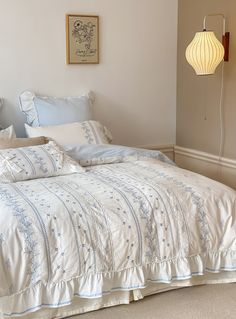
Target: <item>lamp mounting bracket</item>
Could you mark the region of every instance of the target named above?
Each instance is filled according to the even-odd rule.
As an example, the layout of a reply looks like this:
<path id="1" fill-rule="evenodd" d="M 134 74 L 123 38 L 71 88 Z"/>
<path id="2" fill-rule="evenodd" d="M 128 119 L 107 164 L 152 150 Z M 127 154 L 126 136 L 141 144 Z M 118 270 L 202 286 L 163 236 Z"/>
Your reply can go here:
<path id="1" fill-rule="evenodd" d="M 206 23 L 208 17 L 215 17 L 217 16 L 222 17 L 223 21 L 223 30 L 222 43 L 224 47 L 225 50 L 224 61 L 228 62 L 229 60 L 229 51 L 230 33 L 228 32 L 226 32 L 226 18 L 224 14 L 220 13 L 215 13 L 213 14 L 209 14 L 204 17 L 203 26 L 203 31 L 205 31 L 207 30 Z"/>

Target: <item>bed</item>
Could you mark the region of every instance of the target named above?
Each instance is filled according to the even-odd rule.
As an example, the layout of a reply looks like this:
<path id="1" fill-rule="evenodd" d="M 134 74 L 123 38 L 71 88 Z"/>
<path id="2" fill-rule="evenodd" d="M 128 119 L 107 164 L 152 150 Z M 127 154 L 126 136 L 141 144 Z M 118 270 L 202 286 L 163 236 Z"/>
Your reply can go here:
<path id="1" fill-rule="evenodd" d="M 130 303 L 156 293 L 195 285 L 236 282 L 236 191 L 207 178 L 179 168 L 162 153 L 110 144 L 112 140 L 112 134 L 107 128 L 92 118 L 94 97 L 91 92 L 83 96 L 59 98 L 36 95 L 32 92 L 26 91 L 20 95 L 20 108 L 26 117 L 25 131 L 28 139 L 16 139 L 13 126 L 0 133 L 0 318 L 42 319 L 63 318 L 107 307 Z"/>
<path id="2" fill-rule="evenodd" d="M 191 285 L 236 282 L 236 192 L 228 187 L 202 176 L 179 168 L 161 153 L 156 151 L 148 151 L 109 145 L 72 145 L 65 148 L 67 155 L 73 158 L 84 169 L 70 174 L 8 183 L 0 183 L 0 313 L 3 318 L 13 318 L 18 317 L 40 319 L 62 318 L 110 306 L 124 304 L 141 299 L 147 295 Z"/>

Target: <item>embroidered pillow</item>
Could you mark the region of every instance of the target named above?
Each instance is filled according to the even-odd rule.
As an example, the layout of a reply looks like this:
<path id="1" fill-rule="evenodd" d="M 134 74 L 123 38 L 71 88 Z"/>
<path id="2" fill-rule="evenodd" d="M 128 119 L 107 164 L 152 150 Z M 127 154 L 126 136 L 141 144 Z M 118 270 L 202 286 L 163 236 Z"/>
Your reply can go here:
<path id="1" fill-rule="evenodd" d="M 21 110 L 26 116 L 26 121 L 29 125 L 34 127 L 43 126 L 60 125 L 68 123 L 77 122 L 81 122 L 93 119 L 92 118 L 92 107 L 94 100 L 93 94 L 91 92 L 86 95 L 84 95 L 77 97 L 67 97 L 61 98 L 55 97 L 41 96 L 37 96 L 33 93 L 29 91 L 25 91 L 19 96 L 20 102 L 20 106 Z"/>
<path id="2" fill-rule="evenodd" d="M 15 133 L 14 128 L 12 125 L 7 128 L 2 130 L 0 130 L 0 139 L 7 139 L 16 138 L 16 134 Z"/>
<path id="3" fill-rule="evenodd" d="M 27 147 L 12 149 L 0 150 L 0 183 L 8 183 L 27 180 L 32 179 L 49 177 L 77 173 L 85 171 L 82 167 L 71 158 L 63 152 L 55 142 L 52 141 L 47 144 L 38 146 Z"/>
<path id="4" fill-rule="evenodd" d="M 25 125 L 26 133 L 28 137 L 32 137 L 45 136 L 54 140 L 59 144 L 63 146 L 69 144 L 107 144 L 111 142 L 112 138 L 111 134 L 106 127 L 105 127 L 100 123 L 96 121 L 84 121 L 86 122 L 78 123 L 79 122 L 62 125 L 43 127 L 32 127 L 26 124 Z"/>

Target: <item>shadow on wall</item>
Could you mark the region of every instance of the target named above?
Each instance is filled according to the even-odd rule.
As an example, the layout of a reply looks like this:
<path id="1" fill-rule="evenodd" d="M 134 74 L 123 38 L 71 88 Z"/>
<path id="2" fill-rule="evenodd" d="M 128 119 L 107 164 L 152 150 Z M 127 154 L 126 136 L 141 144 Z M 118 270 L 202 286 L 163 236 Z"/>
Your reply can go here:
<path id="1" fill-rule="evenodd" d="M 16 107 L 17 101 L 15 105 L 14 104 L 9 102 L 8 100 L 4 99 L 2 107 L 0 110 L 0 125 L 3 127 L 7 127 L 11 125 L 13 125 L 15 130 L 18 137 L 26 137 L 24 127 L 25 118 L 21 111 L 20 111 L 19 107 Z"/>
<path id="2" fill-rule="evenodd" d="M 130 103 L 136 103 L 135 101 L 129 102 L 124 96 L 123 100 L 121 96 L 118 96 L 116 100 L 112 99 L 105 95 L 98 92 L 94 92 L 95 96 L 94 115 L 95 119 L 99 121 L 106 126 L 107 126 L 112 133 L 113 137 L 113 144 L 117 144 L 133 146 L 133 142 L 131 141 L 137 140 L 137 137 L 140 133 L 140 121 L 143 121 L 143 118 L 137 118 L 138 113 L 134 113 L 134 109 L 130 107 Z M 115 138 L 119 135 L 119 139 Z M 131 124 L 130 119 L 133 119 Z M 132 129 L 129 128 L 132 127 Z"/>

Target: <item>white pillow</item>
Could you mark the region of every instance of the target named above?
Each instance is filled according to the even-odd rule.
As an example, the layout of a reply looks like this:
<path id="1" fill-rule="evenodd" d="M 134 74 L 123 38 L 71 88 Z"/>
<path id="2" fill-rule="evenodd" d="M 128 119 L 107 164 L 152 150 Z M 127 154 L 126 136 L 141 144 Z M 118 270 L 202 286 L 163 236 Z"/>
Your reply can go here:
<path id="1" fill-rule="evenodd" d="M 28 137 L 32 137 L 45 136 L 54 140 L 60 145 L 75 144 L 107 144 L 111 142 L 112 138 L 111 134 L 106 127 L 105 127 L 100 123 L 96 121 L 84 121 L 86 122 L 79 123 L 79 122 L 62 125 L 55 126 L 41 127 L 32 127 L 26 124 L 25 125 L 26 133 Z"/>
<path id="2" fill-rule="evenodd" d="M 54 176 L 64 175 L 76 173 L 83 172 L 84 170 L 79 164 L 63 152 L 55 142 L 51 141 L 48 144 L 28 147 L 24 147 L 15 149 L 10 149 L 0 150 L 0 183 L 8 183 L 27 180 L 32 179 L 49 177 Z"/>
<path id="3" fill-rule="evenodd" d="M 14 128 L 12 125 L 7 128 L 0 131 L 0 138 L 8 139 L 15 138 L 16 138 L 16 134 L 15 133 Z"/>
<path id="4" fill-rule="evenodd" d="M 92 119 L 92 109 L 94 97 L 91 91 L 88 94 L 77 97 L 66 97 L 58 98 L 60 97 L 38 96 L 34 93 L 29 91 L 26 91 L 21 94 L 19 98 L 20 102 L 20 108 L 22 112 L 26 115 L 26 122 L 31 126 L 37 127 L 42 126 L 61 125 L 69 123 L 87 121 Z"/>

